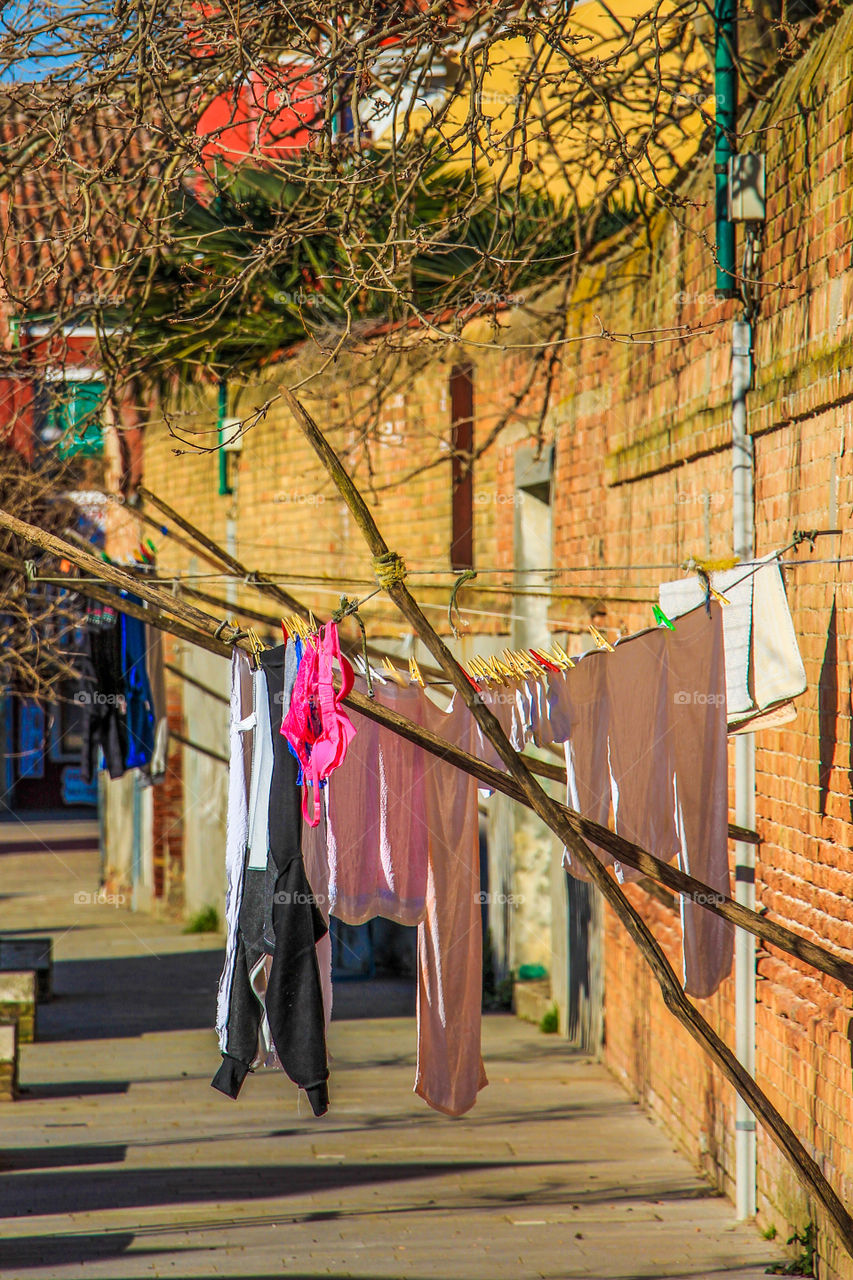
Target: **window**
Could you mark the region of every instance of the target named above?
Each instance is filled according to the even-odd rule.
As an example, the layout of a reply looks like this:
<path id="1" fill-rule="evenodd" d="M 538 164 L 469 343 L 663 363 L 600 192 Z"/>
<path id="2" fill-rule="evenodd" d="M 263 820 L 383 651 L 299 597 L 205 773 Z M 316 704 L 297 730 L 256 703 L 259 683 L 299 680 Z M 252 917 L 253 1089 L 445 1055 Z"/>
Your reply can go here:
<path id="1" fill-rule="evenodd" d="M 451 567 L 460 570 L 473 568 L 473 464 L 472 457 L 474 442 L 473 368 L 467 364 L 454 367 L 450 376 L 452 475 L 452 516 Z"/>
<path id="2" fill-rule="evenodd" d="M 102 413 L 103 383 L 91 380 L 70 380 L 66 382 L 50 382 L 47 387 L 47 408 L 39 435 L 45 444 L 56 444 L 57 452 L 62 459 L 78 456 L 93 456 L 101 453 L 103 444 Z"/>

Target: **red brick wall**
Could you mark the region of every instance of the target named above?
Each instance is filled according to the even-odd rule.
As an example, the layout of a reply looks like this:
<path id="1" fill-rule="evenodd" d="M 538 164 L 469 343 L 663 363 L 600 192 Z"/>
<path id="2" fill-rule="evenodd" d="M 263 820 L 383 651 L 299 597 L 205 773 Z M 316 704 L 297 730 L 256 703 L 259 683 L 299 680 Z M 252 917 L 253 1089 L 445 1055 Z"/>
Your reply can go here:
<path id="1" fill-rule="evenodd" d="M 756 449 L 756 542 L 759 555 L 787 545 L 795 529 L 841 527 L 787 571 L 789 597 L 809 680 L 793 725 L 759 734 L 757 745 L 758 902 L 771 916 L 832 947 L 853 948 L 851 681 L 851 565 L 818 561 L 853 556 L 853 422 L 851 222 L 853 199 L 852 9 L 788 73 L 756 117 L 746 145 L 767 146 L 768 216 L 763 253 L 762 311 L 756 327 L 756 386 L 748 402 Z M 683 214 L 657 223 L 651 248 L 620 245 L 589 270 L 567 326 L 570 339 L 605 328 L 617 338 L 566 343 L 545 423 L 545 439 L 556 444 L 554 565 L 569 572 L 555 579 L 554 631 L 577 647 L 591 617 L 614 634 L 649 625 L 658 585 L 688 556 L 721 556 L 731 551 L 730 324 L 739 308 L 713 299 L 712 163 L 695 165 Z M 335 607 L 337 594 L 316 579 L 326 573 L 353 593 L 369 591 L 373 573 L 360 537 L 277 397 L 277 379 L 299 380 L 308 355 L 242 392 L 237 412 L 269 404 L 245 440 L 236 503 L 216 493 L 217 459 L 209 454 L 175 456 L 163 426 L 146 428 L 145 482 L 223 543 L 229 509 L 235 510 L 238 554 L 252 567 L 277 570 L 321 616 Z M 370 498 L 387 540 L 410 564 L 412 585 L 434 621 L 446 629 L 450 535 L 450 465 L 428 466 L 449 434 L 448 363 L 406 364 L 401 356 L 380 420 L 378 443 L 364 444 L 366 372 L 342 362 L 310 387 L 306 399 Z M 849 992 L 789 959 L 763 949 L 758 958 L 757 1071 L 759 1082 L 818 1159 L 843 1198 L 850 1200 L 853 1124 Z M 734 1094 L 665 1010 L 651 977 L 611 914 L 606 917 L 606 1061 L 726 1194 L 734 1194 Z M 475 559 L 480 569 L 513 564 L 513 458 L 538 421 L 536 395 L 529 395 L 475 471 Z M 474 347 L 476 440 L 485 440 L 527 375 L 525 352 L 487 351 Z M 812 1216 L 781 1155 L 758 1133 L 760 1224 L 777 1227 L 781 1240 Z M 511 600 L 486 573 L 465 595 L 475 631 L 507 631 Z M 635 886 L 627 890 L 680 970 L 680 935 L 676 912 Z M 728 1045 L 735 1041 L 732 980 L 701 1008 Z M 375 600 L 364 611 L 372 636 L 401 633 L 401 623 L 384 603 Z M 853 1275 L 828 1233 L 821 1229 L 822 1275 Z M 213 394 L 192 406 L 186 421 L 209 429 L 216 423 Z M 188 563 L 184 551 L 162 539 L 160 562 L 176 570 Z M 423 570 L 444 569 L 439 587 Z M 829 631 L 835 603 L 836 647 Z M 204 588 L 224 596 L 224 584 Z"/>

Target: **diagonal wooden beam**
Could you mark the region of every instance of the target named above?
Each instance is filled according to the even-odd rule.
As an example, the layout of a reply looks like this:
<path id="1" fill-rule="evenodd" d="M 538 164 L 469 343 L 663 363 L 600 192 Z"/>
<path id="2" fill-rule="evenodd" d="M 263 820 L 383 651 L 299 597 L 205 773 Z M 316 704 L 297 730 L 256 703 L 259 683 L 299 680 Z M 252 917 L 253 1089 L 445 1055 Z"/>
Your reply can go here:
<path id="1" fill-rule="evenodd" d="M 645 921 L 550 796 L 539 785 L 505 735 L 498 720 L 486 706 L 405 585 L 403 562 L 388 548 L 365 501 L 315 421 L 288 388 L 281 387 L 283 398 L 343 497 L 374 558 L 377 579 L 450 680 L 538 816 L 577 857 L 612 908 L 657 979 L 665 1005 L 705 1051 L 738 1092 L 788 1160 L 801 1185 L 817 1200 L 849 1254 L 853 1258 L 853 1218 L 814 1160 L 786 1121 L 708 1022 L 688 1000 L 663 951 Z"/>

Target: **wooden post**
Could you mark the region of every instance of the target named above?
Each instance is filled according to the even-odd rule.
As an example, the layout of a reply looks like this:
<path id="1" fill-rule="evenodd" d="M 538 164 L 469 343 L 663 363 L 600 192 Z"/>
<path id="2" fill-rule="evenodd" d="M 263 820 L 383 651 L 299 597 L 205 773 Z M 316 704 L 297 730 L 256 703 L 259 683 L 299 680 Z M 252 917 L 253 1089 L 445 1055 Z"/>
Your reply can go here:
<path id="1" fill-rule="evenodd" d="M 540 787 L 506 737 L 497 719 L 479 698 L 466 675 L 405 586 L 403 563 L 389 550 L 365 502 L 337 455 L 305 408 L 287 388 L 282 388 L 283 398 L 342 495 L 372 552 L 379 582 L 429 650 L 468 707 L 537 814 L 576 856 L 606 898 L 656 977 L 667 1008 L 704 1049 L 741 1096 L 790 1163 L 803 1188 L 816 1199 L 835 1228 L 849 1255 L 853 1258 L 853 1219 L 815 1162 L 785 1120 L 718 1035 L 687 998 L 664 953 L 646 923 L 552 798 Z"/>

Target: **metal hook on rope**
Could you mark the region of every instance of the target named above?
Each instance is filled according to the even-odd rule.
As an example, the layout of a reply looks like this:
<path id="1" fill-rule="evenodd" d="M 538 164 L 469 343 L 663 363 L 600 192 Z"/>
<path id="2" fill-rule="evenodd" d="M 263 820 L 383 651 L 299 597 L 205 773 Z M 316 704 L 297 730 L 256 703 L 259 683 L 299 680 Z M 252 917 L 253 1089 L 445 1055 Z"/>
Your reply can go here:
<path id="1" fill-rule="evenodd" d="M 460 638 L 460 633 L 454 620 L 454 611 L 461 627 L 467 629 L 467 625 L 463 620 L 457 602 L 458 591 L 465 583 L 476 579 L 478 573 L 472 569 L 467 569 L 460 574 L 453 587 L 448 607 L 448 621 L 455 638 Z"/>

